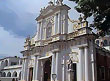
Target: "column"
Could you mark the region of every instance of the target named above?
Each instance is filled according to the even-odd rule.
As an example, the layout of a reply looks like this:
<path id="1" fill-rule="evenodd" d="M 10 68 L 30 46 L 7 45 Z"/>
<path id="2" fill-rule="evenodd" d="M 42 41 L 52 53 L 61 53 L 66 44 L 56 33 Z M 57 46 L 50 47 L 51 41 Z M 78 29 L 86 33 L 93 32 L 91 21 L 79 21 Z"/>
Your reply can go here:
<path id="1" fill-rule="evenodd" d="M 55 61 L 55 53 L 53 53 L 52 57 L 52 61 L 51 74 L 51 81 L 53 81 L 52 76 L 52 74 L 55 74 L 55 64 L 56 66 Z"/>
<path id="2" fill-rule="evenodd" d="M 27 81 L 29 81 L 29 76 L 30 78 L 29 74 L 30 68 L 28 66 L 26 72 L 27 72 L 25 77 L 27 77 L 26 80 Z"/>
<path id="3" fill-rule="evenodd" d="M 93 39 L 90 44 L 91 48 L 91 58 L 92 66 L 91 64 L 92 68 L 92 74 L 91 72 L 92 76 L 92 80 L 90 81 L 97 81 L 97 73 L 96 60 L 96 52 L 95 43 Z"/>
<path id="4" fill-rule="evenodd" d="M 55 34 L 58 34 L 58 14 L 56 14 L 56 19 L 55 23 L 56 21 L 55 25 L 56 23 L 55 28 Z"/>
<path id="5" fill-rule="evenodd" d="M 43 35 L 43 21 L 42 19 L 41 26 L 41 37 L 40 37 L 42 41 Z"/>
<path id="6" fill-rule="evenodd" d="M 22 67 L 23 71 L 22 74 L 23 72 L 22 77 L 22 81 L 27 81 L 27 75 L 28 63 L 28 59 L 26 58 L 24 58 L 23 63 L 23 69 Z"/>
<path id="7" fill-rule="evenodd" d="M 44 40 L 46 40 L 46 26 L 44 29 Z"/>
<path id="8" fill-rule="evenodd" d="M 79 81 L 83 81 L 83 57 L 82 59 L 83 53 L 83 48 L 79 48 L 79 75 L 78 73 L 79 77 Z"/>
<path id="9" fill-rule="evenodd" d="M 58 15 L 58 34 L 62 33 L 61 32 L 61 11 Z"/>
<path id="10" fill-rule="evenodd" d="M 39 23 L 37 21 L 37 41 L 39 38 Z"/>
<path id="11" fill-rule="evenodd" d="M 25 65 L 24 60 L 23 58 L 22 69 L 22 73 L 21 80 L 24 80 L 24 63 Z"/>
<path id="12" fill-rule="evenodd" d="M 89 58 L 88 47 L 85 47 L 85 81 L 89 81 Z"/>
<path id="13" fill-rule="evenodd" d="M 56 33 L 56 15 L 55 13 L 54 20 L 54 25 L 52 33 L 53 31 L 53 35 L 57 34 Z"/>
<path id="14" fill-rule="evenodd" d="M 37 56 L 35 55 L 34 63 L 33 74 L 33 81 L 35 80 L 36 75 L 36 71 L 37 67 L 36 69 L 37 65 Z"/>
<path id="15" fill-rule="evenodd" d="M 62 73 L 61 74 L 62 70 L 59 68 L 62 67 L 61 64 L 61 58 L 59 56 L 59 52 L 56 52 L 56 72 L 57 78 L 56 76 L 56 81 L 60 81 L 61 77 L 60 77 Z"/>
<path id="16" fill-rule="evenodd" d="M 27 79 L 29 71 L 28 66 L 28 58 L 26 58 L 25 61 L 25 74 L 24 78 L 26 79 L 23 80 L 27 81 L 28 77 Z"/>
<path id="17" fill-rule="evenodd" d="M 41 31 L 41 22 L 39 22 L 38 31 L 38 40 L 40 40 L 41 33 L 40 29 Z"/>
<path id="18" fill-rule="evenodd" d="M 40 78 L 40 76 L 38 75 L 40 75 L 39 71 L 40 73 L 40 69 L 38 68 L 40 68 L 40 64 L 39 59 L 38 61 L 39 56 L 37 56 L 36 65 L 36 70 L 35 77 L 36 75 L 35 79 L 36 81 L 40 81 L 39 77 Z"/>
<path id="19" fill-rule="evenodd" d="M 65 12 L 65 16 L 64 23 L 64 35 L 66 33 L 67 35 L 68 31 L 68 16 L 67 18 L 68 14 L 68 12 L 69 11 Z"/>
<path id="20" fill-rule="evenodd" d="M 43 78 L 44 75 L 43 74 L 44 71 L 43 68 L 43 61 L 41 59 L 41 81 L 43 81 L 44 76 Z"/>
<path id="21" fill-rule="evenodd" d="M 62 62 L 62 81 L 65 81 L 65 57 L 63 55 Z"/>

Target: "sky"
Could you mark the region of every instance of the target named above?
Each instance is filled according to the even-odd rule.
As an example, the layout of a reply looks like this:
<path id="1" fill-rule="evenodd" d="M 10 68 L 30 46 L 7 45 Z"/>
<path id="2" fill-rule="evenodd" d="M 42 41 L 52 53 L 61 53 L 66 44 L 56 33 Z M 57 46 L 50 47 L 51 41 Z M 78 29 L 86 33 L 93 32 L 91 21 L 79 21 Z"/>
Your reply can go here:
<path id="1" fill-rule="evenodd" d="M 30 35 L 31 36 L 33 36 L 37 30 L 36 31 L 37 27 L 35 19 L 39 14 L 40 9 L 48 5 L 48 2 L 51 0 L 0 0 L 0 57 L 11 56 L 22 56 L 22 54 L 20 54 L 20 51 L 24 50 L 23 49 L 24 42 L 26 37 Z M 71 2 L 68 0 L 64 0 L 64 4 L 66 4 L 72 8 L 69 12 L 69 16 L 73 19 L 77 19 L 79 15 L 80 14 L 76 12 L 74 8 L 75 4 L 76 3 Z"/>

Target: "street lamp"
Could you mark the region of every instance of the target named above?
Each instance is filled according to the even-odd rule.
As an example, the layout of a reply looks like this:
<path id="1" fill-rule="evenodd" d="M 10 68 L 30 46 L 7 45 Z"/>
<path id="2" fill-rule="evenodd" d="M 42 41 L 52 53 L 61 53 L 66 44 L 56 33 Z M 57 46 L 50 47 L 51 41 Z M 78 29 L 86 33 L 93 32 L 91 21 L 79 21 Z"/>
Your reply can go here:
<path id="1" fill-rule="evenodd" d="M 54 81 L 55 81 L 55 80 L 57 76 L 56 74 L 52 74 L 52 77 Z"/>

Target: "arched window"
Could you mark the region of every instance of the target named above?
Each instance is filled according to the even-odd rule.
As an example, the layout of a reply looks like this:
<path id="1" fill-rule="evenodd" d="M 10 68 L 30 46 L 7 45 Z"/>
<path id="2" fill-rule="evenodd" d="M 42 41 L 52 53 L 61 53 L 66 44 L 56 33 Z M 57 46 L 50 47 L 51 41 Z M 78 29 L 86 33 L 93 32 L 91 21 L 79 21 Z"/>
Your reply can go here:
<path id="1" fill-rule="evenodd" d="M 8 60 L 5 60 L 5 66 L 8 66 Z"/>
<path id="2" fill-rule="evenodd" d="M 13 74 L 13 77 L 17 77 L 17 73 L 16 70 Z"/>
<path id="3" fill-rule="evenodd" d="M 21 80 L 21 71 L 19 74 L 19 80 Z"/>
<path id="4" fill-rule="evenodd" d="M 51 36 L 52 32 L 52 24 L 53 23 L 49 22 L 46 29 L 46 38 L 49 38 Z"/>
<path id="5" fill-rule="evenodd" d="M 2 68 L 4 65 L 4 61 L 2 61 L 1 64 Z"/>
<path id="6" fill-rule="evenodd" d="M 22 65 L 22 59 L 20 62 L 20 65 Z"/>
<path id="7" fill-rule="evenodd" d="M 6 73 L 4 71 L 2 74 L 2 77 L 6 77 Z"/>
<path id="8" fill-rule="evenodd" d="M 11 77 L 11 73 L 9 71 L 7 74 L 7 77 Z"/>
<path id="9" fill-rule="evenodd" d="M 107 46 L 108 44 L 107 40 L 104 40 L 104 46 Z"/>

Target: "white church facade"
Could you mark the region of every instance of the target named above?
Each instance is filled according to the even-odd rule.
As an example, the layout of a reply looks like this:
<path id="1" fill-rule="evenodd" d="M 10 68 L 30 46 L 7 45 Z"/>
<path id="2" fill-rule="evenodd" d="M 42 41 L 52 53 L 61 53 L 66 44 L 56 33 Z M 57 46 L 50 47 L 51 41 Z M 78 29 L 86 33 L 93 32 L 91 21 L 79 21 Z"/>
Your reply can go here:
<path id="1" fill-rule="evenodd" d="M 70 9 L 70 7 L 64 4 L 63 5 L 63 0 L 57 0 L 57 3 L 55 4 L 51 1 L 48 6 L 43 9 L 41 9 L 40 14 L 36 19 L 37 23 L 37 31 L 36 35 L 32 38 L 28 37 L 25 42 L 24 51 L 20 52 L 23 54 L 23 61 L 22 74 L 21 81 L 97 81 L 96 63 L 95 42 L 95 35 L 92 31 L 92 29 L 88 26 L 88 22 L 83 18 L 81 17 L 76 21 L 71 21 L 68 16 L 68 12 Z M 72 25 L 68 24 L 70 23 L 74 23 Z M 68 29 L 72 28 L 71 29 L 71 30 Z"/>

